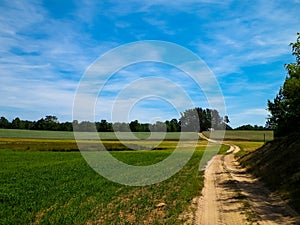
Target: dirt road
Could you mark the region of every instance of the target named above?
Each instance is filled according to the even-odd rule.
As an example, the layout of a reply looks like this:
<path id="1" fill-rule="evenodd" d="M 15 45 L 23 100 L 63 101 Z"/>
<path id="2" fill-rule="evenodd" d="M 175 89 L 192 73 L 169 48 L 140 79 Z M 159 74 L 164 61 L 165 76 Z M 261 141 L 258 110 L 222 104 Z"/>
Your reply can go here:
<path id="1" fill-rule="evenodd" d="M 230 150 L 228 154 L 224 155 L 216 155 L 208 165 L 205 171 L 205 180 L 204 187 L 202 191 L 202 196 L 197 199 L 197 208 L 194 219 L 194 225 L 211 225 L 258 224 L 262 225 L 287 224 L 300 224 L 300 220 L 299 215 L 283 202 L 280 198 L 273 195 L 265 188 L 261 182 L 254 178 L 243 169 L 239 165 L 234 158 L 233 153 L 239 151 L 238 147 L 234 145 L 230 145 Z M 200 134 L 201 137 L 211 141 L 216 142 L 205 137 L 204 135 Z"/>

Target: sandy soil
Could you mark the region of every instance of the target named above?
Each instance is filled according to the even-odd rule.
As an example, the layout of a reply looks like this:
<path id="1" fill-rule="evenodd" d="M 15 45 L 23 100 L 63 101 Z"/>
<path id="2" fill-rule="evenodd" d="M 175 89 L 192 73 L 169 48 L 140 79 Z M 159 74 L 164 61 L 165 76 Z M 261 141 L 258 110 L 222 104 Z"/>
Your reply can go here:
<path id="1" fill-rule="evenodd" d="M 231 145 L 230 152 L 226 155 L 216 155 L 207 166 L 205 172 L 205 180 L 204 187 L 202 191 L 202 196 L 196 199 L 197 209 L 193 220 L 193 224 L 198 225 L 213 225 L 220 224 L 224 225 L 245 224 L 267 224 L 271 225 L 276 224 L 300 224 L 300 216 L 287 205 L 278 197 L 271 194 L 263 185 L 263 184 L 246 172 L 238 163 L 234 158 L 233 153 L 240 150 L 237 146 Z"/>

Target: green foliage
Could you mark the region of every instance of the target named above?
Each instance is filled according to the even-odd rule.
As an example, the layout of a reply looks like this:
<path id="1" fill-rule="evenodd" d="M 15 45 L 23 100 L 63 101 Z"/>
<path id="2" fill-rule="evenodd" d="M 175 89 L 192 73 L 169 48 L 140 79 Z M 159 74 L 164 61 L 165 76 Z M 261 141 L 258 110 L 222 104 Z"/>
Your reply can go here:
<path id="1" fill-rule="evenodd" d="M 230 121 L 229 120 L 228 116 L 225 116 L 224 119 L 220 116 L 218 111 L 214 109 L 204 109 L 197 107 L 193 109 L 190 109 L 186 110 L 181 114 L 180 123 L 181 121 L 181 126 L 184 131 L 188 131 L 199 132 L 206 131 L 211 128 L 215 129 L 216 130 L 222 130 L 226 129 L 226 123 Z"/>
<path id="2" fill-rule="evenodd" d="M 169 121 L 168 120 L 164 123 L 166 123 L 167 131 L 168 132 L 179 132 L 181 128 L 180 128 L 181 126 L 179 121 L 176 120 L 178 119 L 173 118 L 175 119 L 173 119 Z"/>
<path id="3" fill-rule="evenodd" d="M 111 123 L 109 123 L 105 120 L 101 120 L 101 122 L 96 123 L 97 131 L 102 132 L 109 132 L 113 131 L 113 128 Z"/>
<path id="4" fill-rule="evenodd" d="M 288 74 L 283 85 L 280 89 L 279 92 L 273 101 L 268 100 L 268 109 L 271 114 L 267 122 L 267 126 L 275 130 L 275 136 L 282 136 L 291 133 L 300 131 L 300 75 L 300 33 L 298 33 L 298 37 L 296 43 L 291 43 L 292 49 L 292 53 L 296 58 L 296 62 L 285 65 Z"/>
<path id="5" fill-rule="evenodd" d="M 1 117 L 0 120 L 0 128 L 10 128 L 10 124 L 8 120 L 4 117 Z"/>
<path id="6" fill-rule="evenodd" d="M 228 116 L 226 116 L 222 120 L 217 110 L 196 108 L 184 111 L 179 121 L 174 118 L 170 120 L 166 120 L 165 122 L 157 121 L 153 124 L 145 123 L 141 123 L 137 120 L 131 121 L 130 123 L 120 122 L 108 122 L 102 119 L 100 122 L 80 121 L 75 120 L 72 122 L 66 122 L 60 123 L 57 117 L 49 115 L 37 121 L 22 120 L 17 117 L 10 122 L 4 117 L 0 117 L 0 128 L 22 129 L 35 130 L 64 131 L 88 132 L 92 132 L 96 131 L 101 132 L 162 132 L 177 132 L 184 131 L 184 132 L 204 130 L 210 127 L 217 129 L 225 129 L 225 124 L 226 124 L 226 128 L 231 129 L 226 123 L 230 122 Z M 198 128 L 200 122 L 203 129 Z"/>
<path id="7" fill-rule="evenodd" d="M 267 130 L 269 129 L 263 126 L 253 125 L 255 126 L 248 124 L 247 125 L 243 125 L 236 128 L 234 129 L 237 130 Z"/>

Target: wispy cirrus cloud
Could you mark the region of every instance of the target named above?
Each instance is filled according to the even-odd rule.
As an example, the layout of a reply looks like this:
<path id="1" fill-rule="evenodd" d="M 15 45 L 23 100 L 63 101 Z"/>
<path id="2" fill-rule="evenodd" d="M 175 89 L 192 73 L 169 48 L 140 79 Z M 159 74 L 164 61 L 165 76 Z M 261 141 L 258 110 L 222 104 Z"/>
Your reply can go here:
<path id="1" fill-rule="evenodd" d="M 241 72 L 242 67 L 260 64 L 266 64 L 279 59 L 280 57 L 285 56 L 290 53 L 289 43 L 294 41 L 297 30 L 297 21 L 294 17 L 298 17 L 297 9 L 290 7 L 282 7 L 282 3 L 276 2 L 256 1 L 255 4 L 249 4 L 245 2 L 241 2 L 234 7 L 229 7 L 230 13 L 224 12 L 222 17 L 217 16 L 216 20 L 209 20 L 207 21 L 205 34 L 208 38 L 199 38 L 196 42 L 191 44 L 197 46 L 199 54 L 205 58 L 208 62 L 214 61 L 213 70 L 217 75 L 222 76 L 230 73 Z M 275 28 L 280 26 L 280 30 Z M 213 27 L 213 29 L 208 28 Z"/>

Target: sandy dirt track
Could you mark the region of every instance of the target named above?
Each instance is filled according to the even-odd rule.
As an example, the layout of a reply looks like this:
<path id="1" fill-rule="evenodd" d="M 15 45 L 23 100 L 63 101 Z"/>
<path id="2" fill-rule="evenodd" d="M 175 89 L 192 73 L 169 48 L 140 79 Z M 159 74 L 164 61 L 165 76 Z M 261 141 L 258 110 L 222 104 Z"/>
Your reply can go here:
<path id="1" fill-rule="evenodd" d="M 286 224 L 300 224 L 300 216 L 294 211 L 279 198 L 273 195 L 265 188 L 261 182 L 254 178 L 243 169 L 234 158 L 233 153 L 240 150 L 237 146 L 231 145 L 230 152 L 225 155 L 216 155 L 207 166 L 205 170 L 205 175 L 204 187 L 202 191 L 202 196 L 196 199 L 197 209 L 193 221 L 193 225 L 211 225 L 258 224 L 263 225 Z M 211 141 L 201 134 L 200 137 Z"/>

